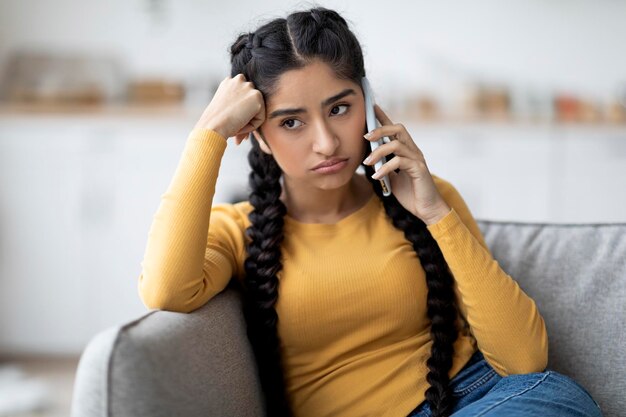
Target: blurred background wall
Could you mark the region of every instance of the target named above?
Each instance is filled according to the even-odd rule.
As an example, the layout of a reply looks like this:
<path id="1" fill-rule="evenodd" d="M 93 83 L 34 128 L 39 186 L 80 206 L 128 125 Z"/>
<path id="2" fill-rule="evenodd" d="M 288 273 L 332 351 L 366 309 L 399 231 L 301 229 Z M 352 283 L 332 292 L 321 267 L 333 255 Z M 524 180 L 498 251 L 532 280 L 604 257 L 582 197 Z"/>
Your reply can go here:
<path id="1" fill-rule="evenodd" d="M 60 0 L 53 1 L 1 0 L 0 11 L 0 353 L 79 355 L 90 337 L 106 327 L 126 322 L 147 311 L 138 298 L 137 283 L 151 219 L 175 170 L 187 135 L 208 103 L 218 83 L 229 74 L 228 48 L 240 32 L 253 30 L 260 23 L 298 8 L 318 4 L 336 9 L 344 15 L 362 43 L 368 73 L 380 104 L 394 120 L 405 124 L 425 155 L 431 171 L 455 184 L 478 219 L 560 222 L 626 222 L 626 56 L 624 52 L 626 3 L 618 1 L 547 1 L 529 0 L 456 2 L 448 1 L 323 1 L 316 3 L 277 1 L 124 0 L 96 1 Z M 238 148 L 229 144 L 222 166 L 214 203 L 245 199 L 247 172 L 247 143 Z"/>
<path id="2" fill-rule="evenodd" d="M 364 47 L 367 68 L 385 90 L 415 88 L 434 89 L 457 88 L 459 83 L 482 80 L 550 91 L 559 89 L 584 94 L 594 99 L 608 99 L 625 84 L 626 58 L 619 48 L 620 41 L 626 39 L 626 27 L 623 23 L 626 7 L 624 2 L 607 0 L 596 2 L 585 0 L 561 1 L 515 0 L 504 3 L 493 0 L 466 2 L 416 0 L 380 2 L 328 1 L 319 3 L 338 9 L 351 22 Z M 112 0 L 105 2 L 69 0 L 49 1 L 2 0 L 0 20 L 0 64 L 5 63 L 11 51 L 32 47 L 43 50 L 67 53 L 71 51 L 115 55 L 132 77 L 154 76 L 185 80 L 219 78 L 229 70 L 227 48 L 239 31 L 253 29 L 257 23 L 273 17 L 283 16 L 285 10 L 312 3 L 269 0 L 261 2 L 245 1 L 224 2 L 201 0 L 174 1 L 170 0 Z"/>

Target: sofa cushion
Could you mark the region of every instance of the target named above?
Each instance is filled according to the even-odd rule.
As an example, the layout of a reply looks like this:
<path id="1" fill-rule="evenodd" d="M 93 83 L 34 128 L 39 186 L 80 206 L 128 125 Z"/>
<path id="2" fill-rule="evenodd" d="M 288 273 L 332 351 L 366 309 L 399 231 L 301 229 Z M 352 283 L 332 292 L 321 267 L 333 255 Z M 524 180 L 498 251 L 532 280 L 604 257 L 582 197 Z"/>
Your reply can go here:
<path id="1" fill-rule="evenodd" d="M 626 408 L 626 401 L 623 395 L 626 387 L 626 224 L 551 224 L 489 221 L 477 219 L 477 222 L 494 257 L 503 268 L 535 302 L 546 323 L 549 339 L 549 357 L 548 368 L 572 377 L 588 391 L 599 404 L 605 416 L 620 416 Z"/>

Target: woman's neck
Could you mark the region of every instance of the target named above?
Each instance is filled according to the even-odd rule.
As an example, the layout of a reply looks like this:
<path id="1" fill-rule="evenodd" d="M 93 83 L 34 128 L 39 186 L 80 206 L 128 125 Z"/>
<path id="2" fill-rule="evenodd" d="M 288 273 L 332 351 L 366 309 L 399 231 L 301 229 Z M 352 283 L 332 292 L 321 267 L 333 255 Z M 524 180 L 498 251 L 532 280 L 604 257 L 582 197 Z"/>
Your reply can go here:
<path id="1" fill-rule="evenodd" d="M 280 199 L 286 206 L 290 217 L 302 223 L 325 223 L 330 224 L 335 223 L 364 206 L 369 200 L 374 192 L 371 185 L 364 176 L 355 173 L 350 182 L 343 187 L 333 190 L 305 189 L 291 185 L 286 179 Z"/>

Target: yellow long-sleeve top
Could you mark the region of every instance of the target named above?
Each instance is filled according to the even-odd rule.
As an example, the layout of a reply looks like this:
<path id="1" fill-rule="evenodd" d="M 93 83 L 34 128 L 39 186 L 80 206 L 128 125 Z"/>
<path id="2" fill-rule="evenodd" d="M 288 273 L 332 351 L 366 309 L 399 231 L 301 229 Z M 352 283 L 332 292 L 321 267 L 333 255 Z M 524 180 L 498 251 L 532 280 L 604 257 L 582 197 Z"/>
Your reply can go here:
<path id="1" fill-rule="evenodd" d="M 424 271 L 411 244 L 389 219 L 379 198 L 374 194 L 367 204 L 334 224 L 302 223 L 286 215 L 282 248 L 283 268 L 279 274 L 280 295 L 276 306 L 288 393 L 295 415 L 301 417 L 350 416 L 403 417 L 425 400 L 427 361 L 431 349 L 430 322 L 427 316 L 427 288 Z M 146 307 L 181 312 L 190 312 L 200 307 L 225 288 L 231 278 L 244 279 L 245 230 L 250 224 L 247 215 L 253 208 L 248 202 L 212 205 L 221 160 L 227 145 L 227 139 L 211 129 L 194 129 L 190 133 L 174 176 L 153 218 L 138 284 L 140 296 Z M 458 321 L 459 337 L 455 343 L 453 364 L 448 376 L 453 378 L 477 349 L 481 350 L 489 364 L 501 375 L 543 371 L 547 365 L 548 338 L 544 321 L 534 303 L 493 258 L 464 200 L 450 183 L 434 175 L 435 185 L 451 209 L 447 215 L 427 228 L 439 246 L 454 277 L 454 287 L 461 315 Z"/>

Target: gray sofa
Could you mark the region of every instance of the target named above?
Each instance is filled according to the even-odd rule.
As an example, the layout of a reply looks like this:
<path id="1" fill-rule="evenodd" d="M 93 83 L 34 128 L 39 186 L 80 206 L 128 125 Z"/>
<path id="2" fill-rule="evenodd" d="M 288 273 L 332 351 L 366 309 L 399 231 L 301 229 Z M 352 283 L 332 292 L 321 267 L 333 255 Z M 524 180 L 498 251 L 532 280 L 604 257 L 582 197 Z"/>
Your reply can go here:
<path id="1" fill-rule="evenodd" d="M 241 298 L 236 289 L 230 286 L 204 306 L 189 314 L 153 310 L 127 324 L 99 332 L 88 344 L 81 357 L 76 375 L 72 406 L 72 417 L 246 416 L 255 417 L 263 415 L 263 401 L 251 348 L 246 342 L 245 324 L 241 311 Z M 591 393 L 606 417 L 624 416 L 626 407 L 626 224 L 553 224 L 500 222 L 479 219 L 478 223 L 496 260 L 535 301 L 546 322 L 549 338 L 549 368 L 572 377 Z"/>

